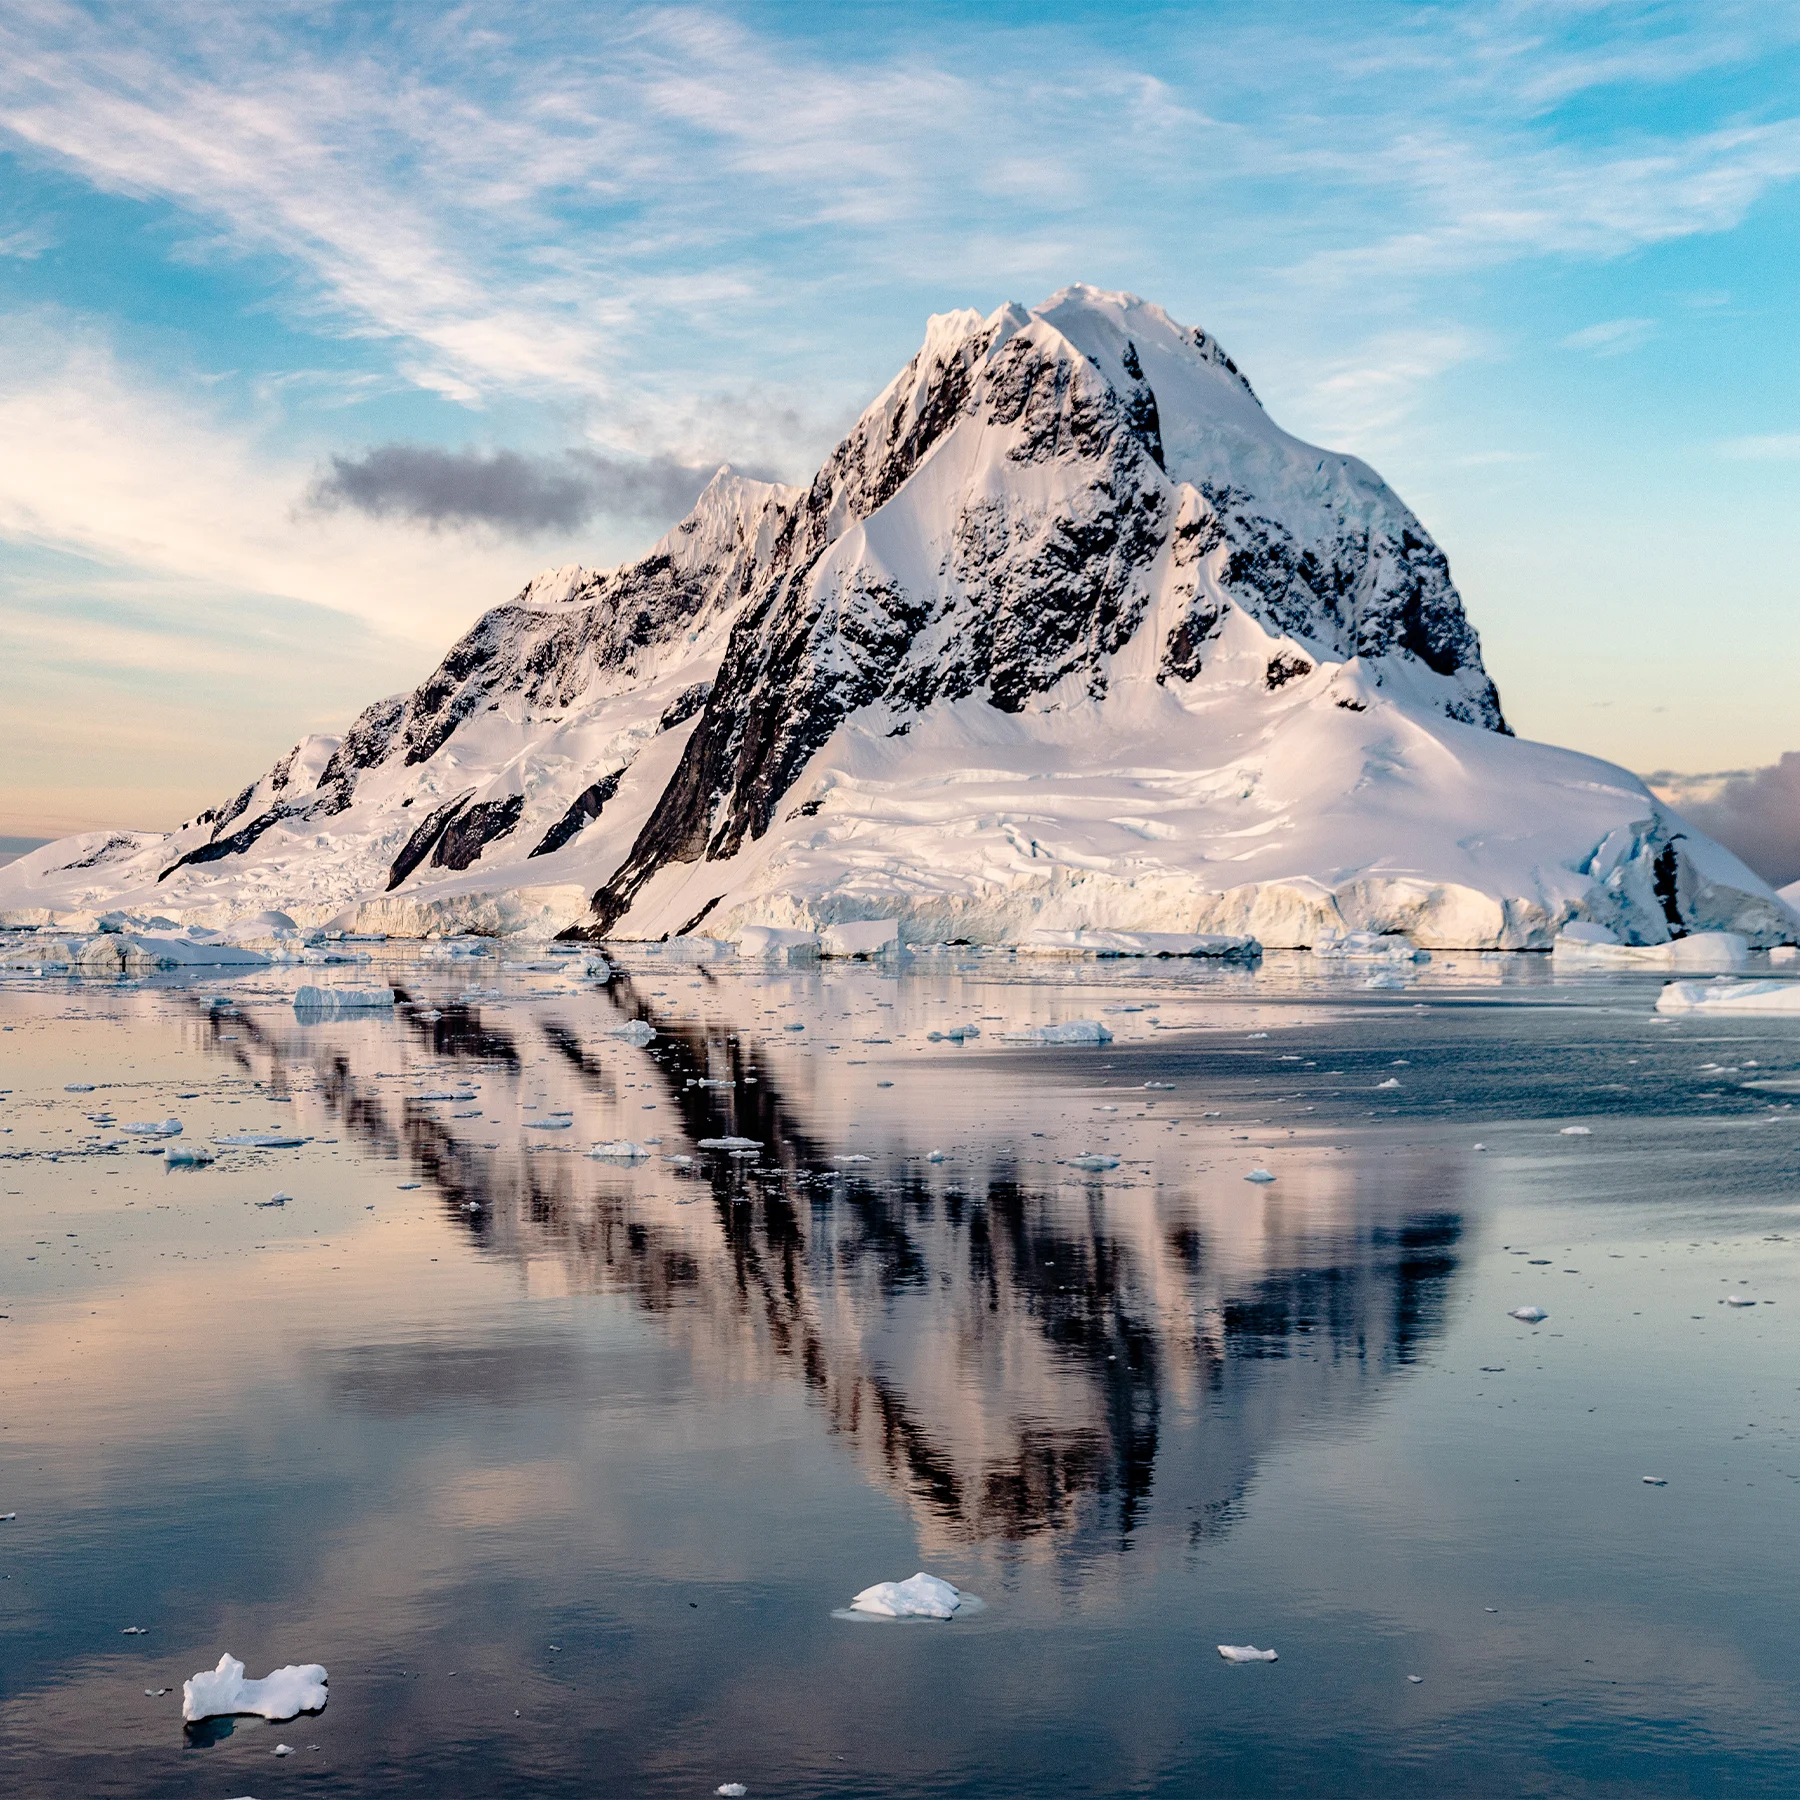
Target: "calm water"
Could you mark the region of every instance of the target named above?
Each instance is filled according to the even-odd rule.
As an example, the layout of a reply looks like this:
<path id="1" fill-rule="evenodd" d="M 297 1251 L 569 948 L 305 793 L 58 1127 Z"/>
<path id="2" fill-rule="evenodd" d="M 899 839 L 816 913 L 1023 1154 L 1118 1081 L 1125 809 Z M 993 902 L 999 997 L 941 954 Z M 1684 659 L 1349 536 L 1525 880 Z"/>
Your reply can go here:
<path id="1" fill-rule="evenodd" d="M 754 1796 L 1792 1793 L 1800 1789 L 1799 1094 L 1742 1085 L 1800 1071 L 1800 1023 L 1655 1021 L 1655 980 L 1557 982 L 1542 958 L 1447 958 L 1396 994 L 1276 957 L 1259 973 L 1023 966 L 992 958 L 775 976 L 634 962 L 612 989 L 488 962 L 376 964 L 417 1002 L 386 1018 L 302 1025 L 272 979 L 120 987 L 15 981 L 0 998 L 0 1500 L 0 1718 L 0 1785 L 27 1795 L 698 1795 L 737 1780 Z M 179 1684 L 228 1650 L 251 1666 L 325 1662 L 333 1697 L 318 1717 L 182 1730 Z M 831 1617 L 858 1589 L 924 1568 L 984 1598 L 986 1611 L 948 1625 L 856 1625 Z M 276 1128 L 312 1141 L 171 1172 L 116 1125 L 174 1114 L 190 1141 Z M 997 1041 L 1009 1024 L 1104 1017 L 1111 1045 L 1041 1050 Z M 662 1140 L 635 1166 L 579 1154 L 613 1137 Z M 1276 1665 L 1227 1666 L 1220 1642 L 1276 1647 Z M 736 1159 L 695 1144 L 731 1132 L 762 1147 Z M 608 1034 L 634 1017 L 658 1033 L 645 1049 Z M 984 1034 L 964 1044 L 926 1038 L 965 1021 Z"/>

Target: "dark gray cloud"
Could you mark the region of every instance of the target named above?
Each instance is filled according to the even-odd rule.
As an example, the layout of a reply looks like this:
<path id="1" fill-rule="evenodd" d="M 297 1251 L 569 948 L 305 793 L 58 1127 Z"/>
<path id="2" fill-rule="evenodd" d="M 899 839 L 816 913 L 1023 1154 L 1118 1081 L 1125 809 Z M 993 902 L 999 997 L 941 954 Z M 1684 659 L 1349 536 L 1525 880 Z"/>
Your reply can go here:
<path id="1" fill-rule="evenodd" d="M 572 530 L 597 517 L 669 522 L 685 514 L 718 465 L 687 465 L 667 456 L 631 461 L 581 448 L 539 457 L 511 451 L 451 450 L 393 441 L 356 456 L 334 455 L 307 493 L 306 506 L 319 511 L 355 510 L 377 519 L 399 519 L 439 529 L 481 525 L 520 538 L 551 530 Z"/>
<path id="2" fill-rule="evenodd" d="M 1730 775 L 1712 798 L 1687 800 L 1674 793 L 1675 804 L 1691 823 L 1733 851 L 1754 870 L 1778 888 L 1800 878 L 1800 752 L 1789 751 L 1774 765 Z M 1696 777 L 1670 779 L 1671 788 L 1679 781 L 1694 782 Z M 1661 790 L 1665 778 L 1649 778 Z"/>

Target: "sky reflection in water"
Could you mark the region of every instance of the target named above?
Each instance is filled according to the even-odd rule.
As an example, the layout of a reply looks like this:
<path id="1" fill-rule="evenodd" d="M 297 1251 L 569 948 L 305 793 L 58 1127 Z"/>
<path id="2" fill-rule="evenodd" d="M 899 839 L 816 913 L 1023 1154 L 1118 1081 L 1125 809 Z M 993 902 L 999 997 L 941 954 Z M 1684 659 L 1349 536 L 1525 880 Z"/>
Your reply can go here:
<path id="1" fill-rule="evenodd" d="M 1017 971 L 1007 962 L 767 976 L 637 962 L 613 988 L 476 964 L 485 999 L 431 964 L 394 964 L 414 1004 L 389 1019 L 302 1026 L 269 983 L 3 992 L 0 1287 L 7 1378 L 0 1525 L 0 1754 L 22 1793 L 704 1793 L 731 1779 L 760 1794 L 1309 1793 L 1331 1785 L 1420 1793 L 1788 1792 L 1796 1784 L 1791 1341 L 1795 1126 L 1789 1103 L 1740 1082 L 1800 1062 L 1794 1027 L 1653 1023 L 1654 983 L 1556 984 L 1537 960 L 1465 958 L 1398 997 L 1303 981 L 1277 958 L 1260 976 L 1165 969 Z M 334 1698 L 318 1718 L 181 1732 L 179 1682 L 229 1649 L 251 1666 L 323 1660 Z M 987 1611 L 945 1627 L 856 1629 L 829 1617 L 859 1588 L 923 1567 L 984 1597 Z M 117 1122 L 176 1113 L 191 1141 L 276 1123 L 316 1140 L 184 1175 L 113 1141 Z M 1010 1023 L 1104 1016 L 1114 1044 L 1053 1052 L 999 1043 Z M 578 1154 L 615 1137 L 662 1139 L 635 1165 Z M 1274 1644 L 1278 1665 L 1230 1668 L 1218 1642 Z M 696 1149 L 725 1133 L 759 1141 L 747 1158 Z M 608 1035 L 634 1016 L 657 1029 L 648 1049 Z M 925 1036 L 966 1020 L 985 1034 L 962 1047 Z M 1505 1316 L 1528 1299 L 1552 1314 L 1535 1332 Z"/>

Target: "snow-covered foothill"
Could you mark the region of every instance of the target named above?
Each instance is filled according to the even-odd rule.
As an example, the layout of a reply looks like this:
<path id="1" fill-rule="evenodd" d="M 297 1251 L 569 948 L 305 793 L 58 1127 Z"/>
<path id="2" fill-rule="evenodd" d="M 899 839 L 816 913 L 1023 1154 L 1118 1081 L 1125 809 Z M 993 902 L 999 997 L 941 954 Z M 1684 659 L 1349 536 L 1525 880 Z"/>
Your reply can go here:
<path id="1" fill-rule="evenodd" d="M 1565 926 L 1552 943 L 1553 957 L 1557 967 L 1709 972 L 1734 972 L 1747 966 L 1749 941 L 1740 934 L 1727 932 L 1699 932 L 1656 944 L 1625 944 L 1606 926 L 1578 920 Z"/>
<path id="2" fill-rule="evenodd" d="M 183 1686 L 183 1718 L 190 1723 L 210 1718 L 243 1714 L 258 1715 L 273 1722 L 324 1709 L 328 1699 L 328 1671 L 320 1664 L 287 1665 L 260 1679 L 245 1679 L 245 1664 L 226 1653 L 213 1670 L 196 1673 Z"/>
<path id="3" fill-rule="evenodd" d="M 1568 919 L 1594 919 L 1641 943 L 1695 930 L 1736 930 L 1761 947 L 1793 938 L 1800 922 L 1767 885 L 1618 767 L 1511 736 L 1443 554 L 1401 499 L 1364 463 L 1286 434 L 1217 340 L 1133 296 L 1076 285 L 1037 305 L 947 313 L 805 486 L 775 486 L 720 472 L 689 513 L 641 559 L 611 570 L 549 569 L 479 620 L 417 689 L 375 701 L 341 734 L 310 736 L 235 794 L 169 833 L 92 831 L 39 848 L 0 869 L 0 923 L 93 932 L 101 910 L 226 933 L 275 906 L 302 932 L 620 938 L 677 961 L 679 937 L 704 929 L 736 942 L 752 924 L 830 935 L 847 921 L 897 920 L 899 942 L 1016 944 L 1033 931 L 1252 936 L 1272 947 L 1308 948 L 1326 932 L 1403 933 L 1422 948 L 1545 948 Z"/>
<path id="4" fill-rule="evenodd" d="M 1254 937 L 1241 935 L 1083 930 L 1061 931 L 1039 928 L 1029 931 L 1017 945 L 1021 953 L 1048 956 L 1112 958 L 1211 958 L 1252 961 L 1261 956 L 1261 946 Z"/>
<path id="5" fill-rule="evenodd" d="M 1051 1045 L 1098 1045 L 1113 1042 L 1113 1033 L 1097 1020 L 1081 1019 L 1049 1025 L 1033 1025 L 1016 1027 L 997 1034 L 1004 1042 Z"/>
<path id="6" fill-rule="evenodd" d="M 850 1603 L 850 1610 L 883 1618 L 922 1618 L 942 1621 L 952 1619 L 964 1602 L 963 1594 L 950 1583 L 922 1571 L 902 1581 L 887 1581 L 874 1584 L 855 1595 Z"/>
<path id="7" fill-rule="evenodd" d="M 1692 1012 L 1800 1015 L 1800 980 L 1751 980 L 1712 982 L 1678 981 L 1666 984 L 1657 998 L 1656 1011 L 1663 1014 Z"/>
<path id="8" fill-rule="evenodd" d="M 395 991 L 390 987 L 358 989 L 306 985 L 299 988 L 294 996 L 293 1007 L 296 1012 L 322 1017 L 347 1013 L 391 1010 L 396 1004 Z"/>

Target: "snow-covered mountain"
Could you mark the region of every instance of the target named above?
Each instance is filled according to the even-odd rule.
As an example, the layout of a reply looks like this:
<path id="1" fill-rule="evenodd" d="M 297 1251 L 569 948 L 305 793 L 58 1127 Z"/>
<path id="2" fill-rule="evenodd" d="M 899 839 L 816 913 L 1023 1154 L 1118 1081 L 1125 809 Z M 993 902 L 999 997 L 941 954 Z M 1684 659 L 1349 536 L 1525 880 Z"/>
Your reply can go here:
<path id="1" fill-rule="evenodd" d="M 1251 931 L 1268 944 L 1305 944 L 1327 929 L 1403 930 L 1430 945 L 1534 947 L 1579 915 L 1649 943 L 1693 927 L 1736 928 L 1765 943 L 1791 937 L 1796 919 L 1767 886 L 1617 767 L 1511 736 L 1443 555 L 1403 502 L 1361 461 L 1306 445 L 1277 428 L 1217 341 L 1133 297 L 1075 286 L 1039 305 L 934 317 L 923 346 L 803 489 L 748 482 L 722 470 L 687 517 L 641 561 L 607 572 L 551 570 L 474 626 L 419 689 L 370 706 L 342 739 L 310 738 L 233 799 L 170 834 L 90 834 L 47 847 L 0 871 L 0 917 L 119 905 L 211 924 L 263 907 L 390 930 L 562 928 L 631 937 L 898 916 L 908 938 L 1008 941 L 1035 927 Z"/>

